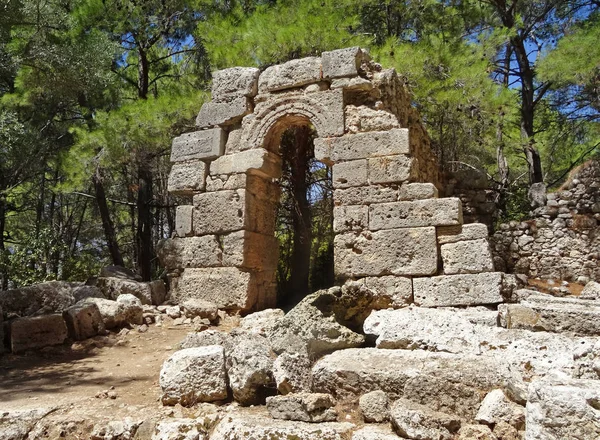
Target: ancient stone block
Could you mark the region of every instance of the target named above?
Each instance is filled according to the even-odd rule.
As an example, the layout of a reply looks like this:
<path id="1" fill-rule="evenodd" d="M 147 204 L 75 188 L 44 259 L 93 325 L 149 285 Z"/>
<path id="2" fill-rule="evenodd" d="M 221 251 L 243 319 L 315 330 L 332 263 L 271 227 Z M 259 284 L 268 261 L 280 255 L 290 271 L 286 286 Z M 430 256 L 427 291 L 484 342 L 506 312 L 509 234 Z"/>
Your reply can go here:
<path id="1" fill-rule="evenodd" d="M 372 82 L 364 78 L 360 77 L 356 77 L 352 78 L 343 78 L 331 80 L 330 89 L 336 89 L 341 88 L 347 92 L 363 92 L 372 90 L 374 86 Z"/>
<path id="2" fill-rule="evenodd" d="M 387 156 L 410 153 L 408 137 L 408 129 L 402 128 L 398 128 L 387 131 L 374 131 L 365 133 L 349 134 L 340 137 L 322 138 L 315 139 L 315 158 L 328 163 L 368 158 L 372 157 Z"/>
<path id="3" fill-rule="evenodd" d="M 178 403 L 184 406 L 191 406 L 199 402 L 211 402 L 225 399 L 227 395 L 227 381 L 225 369 L 225 358 L 222 346 L 209 346 L 184 349 L 176 352 L 163 364 L 160 374 L 159 381 L 163 394 L 161 400 L 164 405 L 174 405 Z"/>
<path id="4" fill-rule="evenodd" d="M 180 302 L 188 298 L 200 298 L 215 303 L 219 309 L 248 309 L 256 302 L 257 294 L 255 287 L 251 282 L 251 274 L 248 272 L 244 272 L 236 268 L 224 267 L 222 268 L 200 268 L 186 269 L 181 276 L 176 289 L 172 294 L 173 298 Z"/>
<path id="5" fill-rule="evenodd" d="M 442 245 L 450 243 L 454 243 L 467 240 L 471 240 L 488 239 L 488 230 L 486 224 L 476 223 L 471 223 L 469 224 L 450 226 L 442 226 L 437 228 L 438 244 Z"/>
<path id="6" fill-rule="evenodd" d="M 352 436 L 352 440 L 398 440 L 399 438 L 392 430 L 389 424 L 373 424 L 371 425 L 367 425 L 354 431 Z"/>
<path id="7" fill-rule="evenodd" d="M 460 428 L 461 424 L 460 417 L 450 415 L 440 412 L 434 411 L 427 407 L 410 401 L 406 399 L 400 399 L 392 404 L 390 411 L 390 415 L 393 428 L 401 437 L 412 439 L 428 439 L 453 440 L 456 433 Z"/>
<path id="8" fill-rule="evenodd" d="M 121 294 L 130 294 L 139 299 L 144 304 L 152 304 L 152 299 L 151 290 L 148 284 L 131 280 L 111 277 L 99 277 L 97 283 L 103 293 L 105 298 L 116 300 Z"/>
<path id="9" fill-rule="evenodd" d="M 268 397 L 266 401 L 266 405 L 269 412 L 274 419 L 290 420 L 317 423 L 335 421 L 338 417 L 334 407 L 336 403 L 331 395 L 322 393 L 299 393 L 295 394 L 272 396 Z"/>
<path id="10" fill-rule="evenodd" d="M 256 149 L 250 150 L 223 156 L 214 161 L 210 165 L 210 176 L 221 175 L 225 175 L 250 172 L 268 178 L 278 178 L 281 174 L 281 160 L 279 156 L 269 152 L 261 147 Z"/>
<path id="11" fill-rule="evenodd" d="M 334 164 L 332 168 L 332 179 L 334 188 L 345 188 L 367 185 L 368 170 L 367 172 L 367 161 L 363 159 L 364 160 L 358 160 Z"/>
<path id="12" fill-rule="evenodd" d="M 389 420 L 389 399 L 386 393 L 380 390 L 376 390 L 362 395 L 359 400 L 359 406 L 365 422 L 374 423 L 382 423 Z"/>
<path id="13" fill-rule="evenodd" d="M 102 317 L 104 324 L 107 329 L 133 324 L 139 325 L 143 323 L 143 311 L 141 302 L 137 298 L 133 297 L 137 302 L 130 299 L 131 295 L 120 295 L 121 301 L 115 301 L 102 298 L 86 298 L 85 303 L 94 303 L 98 308 Z"/>
<path id="14" fill-rule="evenodd" d="M 469 240 L 445 244 L 440 247 L 443 264 L 444 274 L 458 274 L 488 272 L 494 272 L 494 266 L 490 247 L 487 239 L 480 239 L 478 240 Z"/>
<path id="15" fill-rule="evenodd" d="M 438 198 L 438 189 L 431 183 L 409 183 L 401 186 L 399 190 L 398 199 L 400 201 L 418 200 L 427 199 Z"/>
<path id="16" fill-rule="evenodd" d="M 395 276 L 382 276 L 380 277 L 367 277 L 363 279 L 366 286 L 372 293 L 377 303 L 381 303 L 394 308 L 403 307 L 413 302 L 413 291 L 411 278 Z"/>
<path id="17" fill-rule="evenodd" d="M 217 234 L 235 231 L 243 229 L 246 224 L 246 191 L 242 189 L 238 190 L 229 190 L 198 194 L 193 198 L 194 206 L 193 218 L 194 232 L 196 235 Z"/>
<path id="18" fill-rule="evenodd" d="M 446 275 L 427 278 L 413 278 L 413 285 L 414 300 L 417 305 L 425 307 L 454 306 L 463 306 L 501 303 L 503 299 L 502 292 L 502 273 L 498 272 L 488 272 L 490 273 L 455 275 Z"/>
<path id="19" fill-rule="evenodd" d="M 61 314 L 49 314 L 40 316 L 16 319 L 10 323 L 10 344 L 12 353 L 17 353 L 32 349 L 36 349 L 48 346 L 63 344 L 68 335 L 66 324 Z"/>
<path id="20" fill-rule="evenodd" d="M 272 235 L 264 235 L 249 231 L 238 231 L 220 237 L 223 255 L 222 262 L 224 266 L 230 266 L 261 270 L 275 269 L 277 267 L 279 246 L 277 238 Z"/>
<path id="21" fill-rule="evenodd" d="M 248 98 L 241 96 L 226 102 L 215 102 L 211 101 L 204 103 L 196 119 L 196 126 L 201 128 L 219 125 L 230 125 L 239 122 L 243 116 L 252 112 L 252 103 Z"/>
<path id="22" fill-rule="evenodd" d="M 373 231 L 383 229 L 448 225 L 453 225 L 462 223 L 462 206 L 459 198 L 444 198 L 442 199 L 433 199 L 376 204 L 371 205 L 369 209 L 369 228 Z"/>
<path id="23" fill-rule="evenodd" d="M 160 280 L 155 280 L 147 283 L 149 286 L 151 291 L 152 303 L 154 305 L 161 305 L 165 300 L 167 295 L 167 291 L 165 283 L 162 279 L 158 279 Z"/>
<path id="24" fill-rule="evenodd" d="M 260 92 L 271 92 L 291 88 L 298 87 L 320 81 L 321 79 L 321 57 L 308 57 L 306 58 L 292 60 L 285 63 L 269 67 L 265 71 L 260 74 L 258 86 Z"/>
<path id="25" fill-rule="evenodd" d="M 225 141 L 226 137 L 225 132 L 219 127 L 211 129 L 198 131 L 184 134 L 174 139 L 170 158 L 171 162 L 181 162 L 196 159 L 204 159 L 209 160 L 214 159 L 220 156 L 224 153 Z"/>
<path id="26" fill-rule="evenodd" d="M 519 430 L 523 430 L 525 423 L 525 408 L 513 402 L 505 395 L 503 391 L 497 389 L 490 392 L 486 395 L 476 416 L 475 420 L 481 423 L 492 425 L 502 422 L 508 423 Z"/>
<path id="27" fill-rule="evenodd" d="M 285 394 L 303 392 L 310 392 L 312 383 L 311 368 L 311 362 L 307 355 L 296 353 L 290 353 L 284 352 L 275 359 L 273 366 L 273 374 L 279 394 Z"/>
<path id="28" fill-rule="evenodd" d="M 172 167 L 169 175 L 168 184 L 168 191 L 175 195 L 191 195 L 195 192 L 205 190 L 206 174 L 207 168 L 205 163 L 201 161 L 194 161 L 196 162 L 180 163 L 175 163 Z"/>
<path id="29" fill-rule="evenodd" d="M 178 238 L 172 239 L 168 257 L 163 264 L 169 269 L 197 268 L 206 267 L 221 266 L 223 257 L 221 248 L 218 240 L 215 235 L 207 235 L 199 237 L 194 237 Z"/>
<path id="30" fill-rule="evenodd" d="M 437 247 L 435 241 L 435 227 L 419 228 L 384 230 L 371 233 L 365 232 L 360 234 L 346 233 L 337 235 L 334 240 L 335 271 L 338 276 L 346 278 L 360 276 L 401 275 L 431 275 L 437 273 Z"/>
<path id="31" fill-rule="evenodd" d="M 193 212 L 193 205 L 181 205 L 176 207 L 175 229 L 177 237 L 183 237 L 190 236 L 193 232 L 192 222 Z"/>
<path id="32" fill-rule="evenodd" d="M 335 205 L 368 205 L 374 203 L 384 203 L 397 201 L 398 193 L 398 186 L 367 185 L 369 186 L 365 186 L 355 187 L 335 189 L 333 195 Z"/>
<path id="33" fill-rule="evenodd" d="M 226 102 L 240 96 L 251 97 L 256 96 L 258 89 L 258 83 L 259 69 L 250 67 L 235 67 L 216 71 L 212 73 L 212 90 L 211 97 L 214 102 Z"/>
<path id="34" fill-rule="evenodd" d="M 393 183 L 401 183 L 409 180 L 414 177 L 415 159 L 409 157 L 404 155 L 396 155 L 394 156 L 388 156 L 372 158 L 368 158 L 368 179 L 370 184 Z"/>
<path id="35" fill-rule="evenodd" d="M 389 130 L 400 127 L 397 117 L 394 114 L 384 110 L 376 110 L 366 106 L 360 106 L 348 105 L 344 108 L 345 118 L 345 131 L 351 133 Z"/>
<path id="36" fill-rule="evenodd" d="M 362 62 L 370 59 L 369 55 L 359 47 L 350 47 L 352 48 L 347 48 L 323 52 L 322 55 L 323 78 L 336 78 L 357 76 Z"/>
<path id="37" fill-rule="evenodd" d="M 95 336 L 106 329 L 98 307 L 93 303 L 87 303 L 83 302 L 75 305 L 63 312 L 63 317 L 67 326 L 69 336 L 72 340 L 79 341 Z"/>
<path id="38" fill-rule="evenodd" d="M 242 173 L 239 174 L 207 176 L 206 191 L 208 192 L 212 192 L 224 190 L 233 190 L 237 189 L 246 188 L 247 184 L 247 174 Z"/>
<path id="39" fill-rule="evenodd" d="M 236 128 L 228 132 L 227 141 L 225 147 L 225 154 L 231 154 L 236 153 L 242 150 L 241 145 L 241 138 L 243 132 L 241 128 Z"/>
<path id="40" fill-rule="evenodd" d="M 360 231 L 368 228 L 368 207 L 364 205 L 356 205 L 354 206 L 335 206 L 333 210 L 333 228 L 334 232 Z"/>

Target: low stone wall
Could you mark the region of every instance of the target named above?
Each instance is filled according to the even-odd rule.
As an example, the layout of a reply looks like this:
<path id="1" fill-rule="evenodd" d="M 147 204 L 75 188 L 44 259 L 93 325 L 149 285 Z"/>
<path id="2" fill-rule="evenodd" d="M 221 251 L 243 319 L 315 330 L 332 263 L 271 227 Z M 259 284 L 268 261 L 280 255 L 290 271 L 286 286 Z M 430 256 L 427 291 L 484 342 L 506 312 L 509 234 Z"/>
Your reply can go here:
<path id="1" fill-rule="evenodd" d="M 497 267 L 512 272 L 525 274 L 531 277 L 554 278 L 583 282 L 590 280 L 600 280 L 600 161 L 590 161 L 574 172 L 565 185 L 555 193 L 548 194 L 546 204 L 536 209 L 531 220 L 523 222 L 513 222 L 501 225 L 492 238 Z"/>

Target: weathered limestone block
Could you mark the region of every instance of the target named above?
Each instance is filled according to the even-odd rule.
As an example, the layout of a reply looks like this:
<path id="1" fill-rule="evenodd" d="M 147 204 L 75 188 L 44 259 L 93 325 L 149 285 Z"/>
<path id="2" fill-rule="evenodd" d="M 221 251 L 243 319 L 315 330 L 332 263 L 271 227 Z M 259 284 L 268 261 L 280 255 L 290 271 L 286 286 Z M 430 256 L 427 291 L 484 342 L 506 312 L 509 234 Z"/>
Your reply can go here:
<path id="1" fill-rule="evenodd" d="M 529 396 L 527 404 L 526 429 L 525 440 L 552 439 L 575 439 L 579 440 L 600 438 L 600 413 L 598 409 L 600 398 L 600 382 L 595 380 L 542 380 L 532 382 L 529 388 Z"/>
<path id="2" fill-rule="evenodd" d="M 252 112 L 252 102 L 247 97 L 241 96 L 230 100 L 226 102 L 218 102 L 210 101 L 203 104 L 199 113 L 196 119 L 196 126 L 201 128 L 219 125 L 229 125 L 234 124 L 240 121 L 242 117 Z M 222 146 L 221 152 L 223 152 L 224 146 L 224 140 Z"/>
<path id="3" fill-rule="evenodd" d="M 68 336 L 67 327 L 61 314 L 51 314 L 33 317 L 15 319 L 10 325 L 10 340 L 11 352 L 17 353 L 32 349 L 36 349 L 48 346 L 57 345 L 64 343 Z"/>
<path id="4" fill-rule="evenodd" d="M 216 345 L 225 347 L 230 343 L 232 336 L 228 333 L 215 330 L 206 330 L 199 332 L 194 332 L 188 333 L 180 345 L 180 349 L 211 346 Z"/>
<path id="5" fill-rule="evenodd" d="M 379 204 L 374 204 L 369 207 L 369 228 L 373 231 L 384 229 L 390 229 L 431 226 L 456 225 L 462 223 L 462 205 L 460 199 L 456 198 L 444 198 L 440 199 L 434 199 L 396 202 Z"/>
<path id="6" fill-rule="evenodd" d="M 266 335 L 275 324 L 285 315 L 283 311 L 284 310 L 271 308 L 249 314 L 240 320 L 240 328 L 249 332 L 264 335 Z"/>
<path id="7" fill-rule="evenodd" d="M 383 131 L 401 127 L 397 117 L 392 113 L 385 110 L 377 110 L 364 106 L 347 105 L 344 109 L 345 117 L 345 126 L 346 132 L 353 133 L 375 131 Z"/>
<path id="8" fill-rule="evenodd" d="M 196 298 L 189 298 L 182 302 L 181 306 L 183 307 L 183 310 L 186 317 L 193 318 L 198 317 L 208 319 L 209 321 L 213 321 L 217 320 L 218 316 L 218 308 L 214 303 L 200 299 Z"/>
<path id="9" fill-rule="evenodd" d="M 318 392 L 330 393 L 340 400 L 347 398 L 354 398 L 365 393 L 378 390 L 384 391 L 393 399 L 408 397 L 415 402 L 429 406 L 431 409 L 466 418 L 474 417 L 486 392 L 496 388 L 517 390 L 523 387 L 521 379 L 510 371 L 504 362 L 489 357 L 470 355 L 458 355 L 446 353 L 434 353 L 418 350 L 393 350 L 370 348 L 338 350 L 320 359 L 313 368 L 313 391 Z"/>
<path id="10" fill-rule="evenodd" d="M 274 270 L 277 266 L 279 245 L 276 237 L 272 235 L 264 235 L 249 231 L 238 231 L 225 235 L 221 236 L 222 264 L 225 266 L 237 267 L 260 270 Z"/>
<path id="11" fill-rule="evenodd" d="M 271 416 L 275 419 L 299 421 L 316 423 L 336 421 L 337 413 L 334 407 L 336 403 L 332 396 L 328 394 L 318 393 L 299 393 L 283 395 L 273 396 L 266 398 L 266 406 Z"/>
<path id="12" fill-rule="evenodd" d="M 489 272 L 493 272 L 494 268 L 493 259 L 489 243 L 487 239 L 480 239 L 478 240 L 469 240 L 445 244 L 440 247 L 443 264 L 444 274 L 459 274 Z"/>
<path id="13" fill-rule="evenodd" d="M 210 193 L 203 193 L 195 195 L 193 201 L 194 205 L 193 220 L 194 232 L 196 235 L 217 234 L 236 231 L 243 229 L 247 225 L 246 202 L 246 192 L 243 188 L 238 190 L 227 190 Z"/>
<path id="14" fill-rule="evenodd" d="M 315 139 L 315 158 L 326 163 L 335 163 L 345 161 L 370 158 L 371 157 L 388 156 L 402 154 L 410 154 L 408 135 L 408 129 L 402 128 L 398 128 L 387 131 L 374 131 L 365 133 L 349 134 L 340 137 L 322 138 Z"/>
<path id="15" fill-rule="evenodd" d="M 548 295 L 532 295 L 519 304 L 503 304 L 499 309 L 501 317 L 501 324 L 507 328 L 516 328 L 554 332 L 571 332 L 583 335 L 600 335 L 600 307 L 589 301 L 570 298 L 559 298 Z"/>
<path id="16" fill-rule="evenodd" d="M 300 122 L 310 121 L 315 128 L 319 137 L 339 136 L 344 134 L 344 101 L 343 90 L 330 90 L 304 94 L 290 93 L 273 95 L 263 102 L 257 104 L 254 114 L 246 116 L 242 122 L 242 134 L 239 146 L 241 150 L 251 149 L 261 147 L 272 149 L 278 146 L 282 134 L 289 126 L 290 119 Z"/>
<path id="17" fill-rule="evenodd" d="M 334 200 L 336 205 L 365 205 L 403 201 L 407 201 L 436 198 L 438 197 L 438 190 L 433 184 L 427 183 L 406 183 L 408 184 L 398 185 L 393 184 L 387 185 L 372 185 L 357 187 L 353 187 L 342 189 L 336 189 L 334 192 Z"/>
<path id="18" fill-rule="evenodd" d="M 589 281 L 585 286 L 580 295 L 579 299 L 589 299 L 593 300 L 596 299 L 600 300 L 600 283 L 593 281 Z"/>
<path id="19" fill-rule="evenodd" d="M 461 425 L 461 420 L 458 416 L 453 416 L 440 412 L 434 411 L 425 406 L 406 399 L 399 399 L 391 406 L 390 415 L 393 429 L 403 438 L 414 439 L 422 439 L 453 440 Z"/>
<path id="20" fill-rule="evenodd" d="M 226 134 L 222 129 L 217 127 L 212 129 L 198 131 L 184 134 L 174 139 L 170 158 L 171 162 L 182 162 L 190 160 L 199 159 L 210 160 L 215 159 L 224 153 Z"/>
<path id="21" fill-rule="evenodd" d="M 355 77 L 351 78 L 341 78 L 332 80 L 330 85 L 330 89 L 337 89 L 341 88 L 347 92 L 363 92 L 372 90 L 374 86 L 372 82 L 364 78 L 360 77 Z"/>
<path id="22" fill-rule="evenodd" d="M 186 237 L 192 235 L 193 231 L 193 205 L 181 205 L 176 207 L 175 231 L 178 237 Z"/>
<path id="23" fill-rule="evenodd" d="M 365 205 L 356 205 L 354 206 L 335 206 L 333 210 L 333 228 L 334 232 L 361 231 L 364 229 L 368 229 L 369 223 L 368 216 L 369 218 L 369 208 Z"/>
<path id="24" fill-rule="evenodd" d="M 67 326 L 69 336 L 72 340 L 79 341 L 95 336 L 105 331 L 104 321 L 96 304 L 83 302 L 75 305 L 63 312 L 63 317 Z"/>
<path id="25" fill-rule="evenodd" d="M 176 290 L 172 293 L 172 297 L 178 301 L 182 301 L 188 298 L 200 298 L 215 303 L 219 309 L 248 309 L 256 302 L 257 294 L 255 287 L 251 281 L 251 274 L 248 272 L 244 272 L 236 268 L 225 267 L 223 268 L 186 269 L 180 278 Z"/>
<path id="26" fill-rule="evenodd" d="M 367 185 L 368 172 L 367 161 L 363 159 L 364 160 L 358 160 L 334 164 L 332 168 L 332 179 L 333 187 L 337 189 L 340 188 L 346 188 Z"/>
<path id="27" fill-rule="evenodd" d="M 399 188 L 398 201 L 422 200 L 427 199 L 438 198 L 438 189 L 431 183 L 407 183 L 409 184 L 404 184 Z"/>
<path id="28" fill-rule="evenodd" d="M 401 438 L 393 432 L 388 424 L 383 425 L 367 425 L 355 431 L 352 435 L 352 440 L 397 440 Z"/>
<path id="29" fill-rule="evenodd" d="M 345 440 L 349 438 L 355 425 L 348 423 L 329 422 L 317 424 L 312 423 L 273 419 L 268 414 L 252 412 L 247 414 L 241 412 L 228 413 L 218 425 L 211 436 L 211 440 L 274 440 L 278 439 L 311 440 Z"/>
<path id="30" fill-rule="evenodd" d="M 169 239 L 159 242 L 157 249 L 157 253 L 162 266 L 170 270 L 177 269 L 221 266 L 223 257 L 221 248 L 215 235 L 206 235 L 199 237 L 190 237 Z"/>
<path id="31" fill-rule="evenodd" d="M 468 425 L 463 425 L 457 434 L 456 440 L 498 440 L 498 438 L 492 431 L 488 426 L 482 425 L 466 424 Z M 511 438 L 506 438 L 502 437 L 501 440 L 521 440 L 517 437 Z"/>
<path id="32" fill-rule="evenodd" d="M 160 373 L 159 382 L 163 393 L 161 400 L 164 405 L 174 405 L 178 403 L 184 406 L 191 406 L 199 402 L 208 402 L 221 400 L 227 398 L 227 379 L 225 369 L 225 358 L 222 346 L 208 346 L 181 350 L 176 352 L 164 363 Z"/>
<path id="33" fill-rule="evenodd" d="M 131 324 L 136 324 L 138 325 L 143 323 L 143 310 L 141 302 L 137 298 L 133 297 L 136 301 L 131 300 L 131 295 L 122 295 L 124 298 L 119 301 L 115 301 L 102 298 L 88 298 L 84 300 L 87 303 L 94 303 L 98 308 L 104 324 L 105 328 L 109 329 L 123 326 Z"/>
<path id="34" fill-rule="evenodd" d="M 152 294 L 149 284 L 126 279 L 111 277 L 105 277 L 107 278 L 100 277 L 97 282 L 98 287 L 102 290 L 105 298 L 116 300 L 121 295 L 126 294 L 130 294 L 139 299 L 142 304 L 152 304 Z"/>
<path id="35" fill-rule="evenodd" d="M 310 359 L 306 355 L 299 353 L 288 353 L 284 352 L 278 356 L 273 365 L 273 374 L 279 393 L 284 394 L 306 392 L 310 392 L 312 386 L 311 365 Z"/>
<path id="36" fill-rule="evenodd" d="M 206 426 L 204 424 L 204 420 L 200 418 L 196 419 L 190 418 L 178 418 L 174 419 L 170 418 L 170 419 L 161 420 L 156 424 L 154 433 L 151 440 L 208 440 L 208 434 Z M 138 430 L 135 439 L 140 435 Z"/>
<path id="37" fill-rule="evenodd" d="M 269 152 L 262 148 L 255 149 L 227 155 L 221 157 L 214 161 L 210 165 L 210 175 L 212 176 L 233 174 L 251 172 L 267 178 L 278 178 L 281 174 L 281 160 L 279 156 Z"/>
<path id="38" fill-rule="evenodd" d="M 415 303 L 421 307 L 459 306 L 480 305 L 501 303 L 503 299 L 502 292 L 502 273 L 498 272 L 488 272 L 490 273 L 472 274 L 446 275 L 427 278 L 413 278 L 413 290 Z"/>
<path id="39" fill-rule="evenodd" d="M 355 281 L 350 281 L 345 284 L 356 282 L 363 283 L 373 297 L 373 309 L 399 308 L 404 307 L 413 302 L 412 279 L 407 277 L 393 276 L 383 276 L 379 277 L 368 277 Z"/>
<path id="40" fill-rule="evenodd" d="M 449 226 L 441 226 L 437 228 L 438 240 L 438 244 L 442 245 L 452 243 L 456 243 L 461 241 L 487 239 L 488 237 L 488 230 L 486 225 L 481 223 L 470 223 L 468 224 Z"/>
<path id="41" fill-rule="evenodd" d="M 416 165 L 416 159 L 403 155 L 396 155 L 392 156 L 387 156 L 371 158 L 367 159 L 368 163 L 368 180 L 370 184 L 377 184 L 400 183 L 413 179 L 415 177 Z"/>
<path id="42" fill-rule="evenodd" d="M 371 60 L 369 54 L 359 47 L 350 47 L 352 48 L 347 48 L 330 51 L 326 51 L 322 53 L 322 60 L 323 78 L 336 78 L 357 76 L 362 62 Z"/>
<path id="43" fill-rule="evenodd" d="M 233 190 L 245 188 L 247 187 L 248 176 L 245 172 L 240 174 L 207 176 L 206 191 L 209 192 L 214 192 L 224 190 Z"/>
<path id="44" fill-rule="evenodd" d="M 269 67 L 265 71 L 260 74 L 258 85 L 260 93 L 282 90 L 297 87 L 317 82 L 321 80 L 321 57 L 308 57 L 306 58 L 292 60 L 285 63 Z"/>
<path id="45" fill-rule="evenodd" d="M 362 395 L 359 400 L 359 407 L 366 423 L 381 423 L 389 420 L 390 413 L 389 404 L 389 399 L 386 393 L 380 390 L 376 390 Z"/>
<path id="46" fill-rule="evenodd" d="M 259 69 L 250 67 L 235 67 L 216 71 L 212 73 L 212 81 L 211 97 L 214 102 L 228 102 L 234 98 L 242 96 L 249 97 L 253 97 L 257 94 L 258 88 L 258 78 L 260 73 Z"/>
<path id="47" fill-rule="evenodd" d="M 57 407 L 46 407 L 26 409 L 14 409 L 10 408 L 4 408 L 0 416 L 0 438 L 3 440 L 27 439 L 28 438 L 35 439 L 41 437 L 35 437 L 35 428 L 42 419 L 52 412 L 56 411 Z"/>
<path id="48" fill-rule="evenodd" d="M 492 425 L 502 422 L 507 423 L 514 427 L 518 430 L 522 430 L 525 426 L 525 408 L 515 403 L 508 399 L 502 390 L 497 389 L 488 393 L 484 399 L 475 418 L 476 422 Z"/>
<path id="49" fill-rule="evenodd" d="M 338 234 L 334 240 L 335 271 L 338 276 L 349 277 L 389 275 L 434 275 L 437 271 L 437 249 L 434 227 L 415 228 L 384 230 L 371 233 L 365 232 L 358 234 L 350 233 Z"/>
<path id="50" fill-rule="evenodd" d="M 195 162 L 176 163 L 172 166 L 168 181 L 168 191 L 175 195 L 185 195 L 190 196 L 195 192 L 204 190 L 206 183 L 206 174 L 207 168 L 205 163 L 201 161 L 193 161 Z"/>
<path id="51" fill-rule="evenodd" d="M 151 291 L 152 303 L 154 305 L 161 305 L 165 300 L 167 295 L 167 291 L 165 283 L 162 279 L 158 279 L 160 280 L 155 280 L 147 283 L 149 286 Z"/>

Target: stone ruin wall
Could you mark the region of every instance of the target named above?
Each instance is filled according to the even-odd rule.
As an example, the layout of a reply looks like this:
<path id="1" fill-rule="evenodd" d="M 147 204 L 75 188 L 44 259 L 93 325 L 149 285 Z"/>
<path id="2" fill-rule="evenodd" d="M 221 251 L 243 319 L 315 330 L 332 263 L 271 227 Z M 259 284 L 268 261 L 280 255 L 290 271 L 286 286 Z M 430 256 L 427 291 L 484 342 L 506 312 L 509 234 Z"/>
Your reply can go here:
<path id="1" fill-rule="evenodd" d="M 173 299 L 180 301 L 193 296 L 211 301 L 223 309 L 252 310 L 275 306 L 276 298 L 275 274 L 278 250 L 274 235 L 276 207 L 280 193 L 277 181 L 282 169 L 278 152 L 280 136 L 290 126 L 311 124 L 316 130 L 315 158 L 332 167 L 334 194 L 334 261 L 336 276 L 340 282 L 358 280 L 378 289 L 393 303 L 401 302 L 422 305 L 446 305 L 491 304 L 503 302 L 503 274 L 494 270 L 485 224 L 463 225 L 462 207 L 459 198 L 438 198 L 442 177 L 430 147 L 430 141 L 416 111 L 411 106 L 408 91 L 393 69 L 384 70 L 358 47 L 326 52 L 322 56 L 295 60 L 260 71 L 254 68 L 232 68 L 213 73 L 212 100 L 203 105 L 196 120 L 197 130 L 174 139 L 171 158 L 173 165 L 169 180 L 169 192 L 188 197 L 189 204 L 177 207 L 175 237 L 159 244 L 159 253 L 170 274 Z"/>
<path id="2" fill-rule="evenodd" d="M 600 161 L 595 160 L 588 162 L 579 168 L 558 191 L 546 195 L 547 200 L 542 200 L 543 205 L 535 209 L 531 219 L 523 222 L 512 222 L 501 225 L 492 237 L 492 241 L 498 267 L 509 272 L 520 273 L 533 277 L 578 281 L 584 284 L 590 280 L 600 281 Z"/>

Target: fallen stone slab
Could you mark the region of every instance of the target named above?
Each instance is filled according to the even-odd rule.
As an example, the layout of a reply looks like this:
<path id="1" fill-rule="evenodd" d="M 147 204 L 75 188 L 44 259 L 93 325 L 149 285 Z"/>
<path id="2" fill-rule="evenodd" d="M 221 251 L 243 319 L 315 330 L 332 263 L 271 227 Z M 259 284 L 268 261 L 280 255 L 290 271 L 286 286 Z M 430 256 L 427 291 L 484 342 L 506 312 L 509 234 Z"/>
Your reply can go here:
<path id="1" fill-rule="evenodd" d="M 403 438 L 414 439 L 420 439 L 453 440 L 455 435 L 461 427 L 461 419 L 457 416 L 452 416 L 438 411 L 434 411 L 429 408 L 406 399 L 400 399 L 392 404 L 390 411 L 390 416 L 393 429 L 397 433 Z"/>
<path id="2" fill-rule="evenodd" d="M 10 324 L 10 344 L 12 353 L 19 353 L 31 349 L 36 349 L 54 345 L 59 345 L 64 343 L 68 336 L 67 326 L 61 314 L 53 314 L 34 317 L 14 319 Z"/>
<path id="3" fill-rule="evenodd" d="M 180 345 L 182 349 L 215 345 L 225 346 L 231 338 L 230 334 L 215 330 L 204 330 L 206 331 L 188 333 Z"/>
<path id="4" fill-rule="evenodd" d="M 559 298 L 548 295 L 532 295 L 519 304 L 504 304 L 499 307 L 500 321 L 503 326 L 510 329 L 523 329 L 552 332 L 568 332 L 583 335 L 600 335 L 600 306 L 590 301 L 571 298 Z"/>
<path id="5" fill-rule="evenodd" d="M 502 290 L 503 274 L 499 272 L 488 272 L 490 273 L 472 274 L 446 275 L 424 278 L 413 278 L 413 292 L 415 304 L 424 307 L 436 307 L 484 305 L 500 303 L 504 301 Z"/>
<path id="6" fill-rule="evenodd" d="M 337 413 L 334 408 L 336 403 L 332 396 L 328 394 L 318 393 L 297 393 L 293 394 L 273 396 L 266 398 L 266 406 L 271 416 L 276 419 L 298 421 L 316 423 L 336 421 L 337 417 Z"/>
<path id="7" fill-rule="evenodd" d="M 142 304 L 152 304 L 152 291 L 149 285 L 145 283 L 127 279 L 112 277 L 108 277 L 104 278 L 98 278 L 97 284 L 102 291 L 105 298 L 116 300 L 120 295 L 127 294 L 131 294 L 140 300 Z"/>
<path id="8" fill-rule="evenodd" d="M 176 352 L 164 363 L 160 373 L 159 382 L 162 392 L 161 402 L 165 405 L 174 405 L 178 403 L 184 406 L 191 406 L 199 402 L 209 402 L 222 400 L 227 397 L 227 378 L 225 368 L 225 359 L 223 347 L 219 346 L 208 346 L 181 350 Z"/>
<path id="9" fill-rule="evenodd" d="M 526 422 L 526 440 L 550 439 L 570 439 L 583 440 L 600 438 L 600 382 L 593 380 L 555 380 L 541 380 L 532 382 L 529 387 Z"/>
<path id="10" fill-rule="evenodd" d="M 75 305 L 69 308 L 62 314 L 68 330 L 69 336 L 72 340 L 79 341 L 104 333 L 106 329 L 101 315 L 97 305 L 93 303 L 87 303 L 83 302 Z"/>
<path id="11" fill-rule="evenodd" d="M 248 413 L 240 411 L 228 414 L 221 420 L 211 435 L 211 440 L 273 440 L 278 439 L 311 440 L 346 440 L 350 437 L 355 425 L 348 423 L 327 422 L 318 424 L 302 422 L 273 419 L 263 412 Z"/>
<path id="12" fill-rule="evenodd" d="M 340 400 L 357 397 L 371 391 L 382 390 L 392 398 L 410 397 L 415 402 L 426 405 L 434 410 L 456 415 L 466 418 L 474 417 L 485 394 L 493 389 L 502 389 L 521 402 L 525 400 L 524 386 L 520 377 L 509 370 L 508 366 L 501 361 L 487 356 L 461 355 L 446 353 L 434 353 L 418 350 L 410 351 L 367 348 L 337 351 L 320 359 L 313 368 L 313 390 L 317 392 L 330 393 Z"/>
<path id="13" fill-rule="evenodd" d="M 83 303 L 92 303 L 97 306 L 106 329 L 111 329 L 117 327 L 121 327 L 133 324 L 138 325 L 143 324 L 143 308 L 140 300 L 132 295 L 121 295 L 125 298 L 116 301 L 100 298 L 89 298 L 84 300 Z"/>

